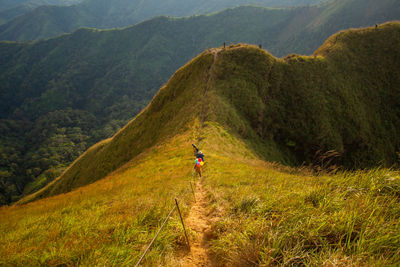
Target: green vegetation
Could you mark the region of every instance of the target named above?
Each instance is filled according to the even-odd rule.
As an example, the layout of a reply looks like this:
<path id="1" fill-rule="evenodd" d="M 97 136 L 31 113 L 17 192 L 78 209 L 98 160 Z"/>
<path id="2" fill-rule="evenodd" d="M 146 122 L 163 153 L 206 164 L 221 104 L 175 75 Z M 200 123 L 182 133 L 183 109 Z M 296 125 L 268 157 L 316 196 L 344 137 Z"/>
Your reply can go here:
<path id="1" fill-rule="evenodd" d="M 206 137 L 202 145 L 202 149 L 209 152 L 205 182 L 209 191 L 210 209 L 218 220 L 212 226 L 211 249 L 218 264 L 222 266 L 288 265 L 337 266 L 385 266 L 398 265 L 400 261 L 400 229 L 398 222 L 400 211 L 398 206 L 400 183 L 399 172 L 380 168 L 367 171 L 310 174 L 309 169 L 293 169 L 254 159 L 249 150 L 245 151 L 245 144 L 214 124 L 207 124 L 202 134 Z"/>
<path id="2" fill-rule="evenodd" d="M 212 63 L 212 57 L 209 53 L 208 55 L 201 55 L 193 60 L 186 68 L 177 71 L 167 85 L 160 90 L 147 108 L 142 111 L 139 115 L 116 134 L 113 138 L 99 143 L 92 147 L 73 163 L 59 178 L 49 185 L 38 192 L 21 200 L 20 203 L 39 198 L 71 191 L 71 190 L 98 180 L 118 168 L 158 142 L 165 142 L 178 133 L 194 120 L 197 109 L 196 105 L 201 98 L 202 90 L 198 90 L 198 85 L 205 82 L 208 72 L 208 68 Z"/>
<path id="3" fill-rule="evenodd" d="M 40 6 L 48 5 L 55 6 L 68 6 L 78 4 L 82 0 L 2 0 L 0 3 L 0 25 L 12 20 L 19 16 L 20 16 L 29 12 Z"/>
<path id="4" fill-rule="evenodd" d="M 307 167 L 294 168 L 271 162 L 275 160 L 286 162 L 304 160 L 322 147 L 312 147 L 314 141 L 334 145 L 335 135 L 320 135 L 332 127 L 352 124 L 360 128 L 351 135 L 341 132 L 343 155 L 349 163 L 369 165 L 382 151 L 382 160 L 395 161 L 386 145 L 370 139 L 378 150 L 368 150 L 368 157 L 364 156 L 366 146 L 346 146 L 353 136 L 372 137 L 371 128 L 381 135 L 397 134 L 399 116 L 389 102 L 379 102 L 390 91 L 393 101 L 399 97 L 399 56 L 400 23 L 389 23 L 380 27 L 348 31 L 332 36 L 316 53 L 316 57 L 292 56 L 279 60 L 255 46 L 238 45 L 206 51 L 178 70 L 141 113 L 114 136 L 90 148 L 56 180 L 37 193 L 21 200 L 18 205 L 0 208 L 0 265 L 112 265 L 131 266 L 136 262 L 173 204 L 173 198 L 186 190 L 193 166 L 191 143 L 195 142 L 206 154 L 203 183 L 208 192 L 211 231 L 210 249 L 218 264 L 232 266 L 277 265 L 399 265 L 400 237 L 399 216 L 400 176 L 398 171 L 380 167 L 367 170 L 350 171 L 321 169 L 317 172 Z M 177 266 L 181 262 L 184 238 L 178 219 L 174 217 L 163 232 L 146 258 L 146 265 Z M 286 138 L 285 122 L 291 125 L 296 138 L 303 137 L 297 127 L 301 127 L 312 136 L 300 141 Z M 368 78 L 376 74 L 365 71 L 370 66 L 387 74 L 374 82 Z M 186 194 L 180 203 L 187 217 L 192 195 Z M 273 123 L 266 121 L 275 108 L 283 106 Z M 346 117 L 352 110 L 379 115 Z M 350 102 L 336 102 L 342 94 L 354 96 Z M 377 120 L 385 117 L 384 128 L 378 120 L 375 128 L 369 126 L 370 120 Z M 386 140 L 397 151 L 399 138 Z M 302 154 L 297 153 L 299 144 L 311 146 Z M 333 113 L 324 113 L 323 107 L 334 104 Z M 298 120 L 306 115 L 312 117 L 297 126 Z M 316 98 L 325 105 L 310 105 Z M 352 161 L 354 155 L 363 155 L 356 161 Z M 304 85 L 314 83 L 314 90 Z M 305 109 L 315 108 L 312 115 Z M 368 96 L 373 93 L 375 104 Z M 189 230 L 191 238 L 195 235 Z"/>
<path id="5" fill-rule="evenodd" d="M 102 178 L 154 144 L 174 135 L 195 117 L 199 117 L 203 121 L 215 121 L 241 138 L 262 158 L 291 165 L 314 164 L 323 166 L 337 164 L 350 168 L 364 168 L 379 165 L 390 166 L 398 162 L 400 117 L 396 112 L 397 100 L 400 96 L 399 63 L 400 50 L 396 45 L 400 39 L 400 23 L 388 23 L 378 29 L 372 28 L 343 32 L 333 36 L 311 57 L 292 55 L 282 59 L 275 58 L 263 50 L 252 46 L 240 45 L 206 51 L 176 72 L 169 82 L 159 92 L 145 110 L 116 134 L 113 138 L 98 144 L 89 150 L 52 184 L 21 202 L 66 192 Z M 329 163 L 320 158 L 330 151 L 336 151 L 340 156 Z"/>
<path id="6" fill-rule="evenodd" d="M 141 255 L 143 249 L 153 238 L 160 224 L 174 204 L 174 198 L 180 196 L 188 188 L 191 177 L 192 157 L 191 151 L 185 148 L 191 137 L 189 133 L 183 133 L 169 140 L 168 144 L 155 147 L 131 161 L 108 178 L 70 193 L 23 206 L 4 207 L 0 208 L 0 265 L 28 266 L 47 265 L 108 265 L 133 266 Z M 175 249 L 185 245 L 184 236 L 178 215 L 175 213 L 146 257 L 145 264 L 175 265 L 169 260 Z M 184 194 L 179 207 L 186 217 L 189 203 L 194 200 L 192 194 Z"/>
<path id="7" fill-rule="evenodd" d="M 323 153 L 334 150 L 341 155 L 335 162 L 348 168 L 359 168 L 372 167 L 378 164 L 389 166 L 399 161 L 396 154 L 400 149 L 399 134 L 400 121 L 397 107 L 400 84 L 399 74 L 400 65 L 398 60 L 400 52 L 390 40 L 400 40 L 399 24 L 382 24 L 378 30 L 374 28 L 342 32 L 333 36 L 316 52 L 314 57 L 291 55 L 279 60 L 258 49 L 238 48 L 220 52 L 215 69 L 215 85 L 217 93 L 231 108 L 224 116 L 221 121 L 237 132 L 244 138 L 252 139 L 257 138 L 272 141 L 278 145 L 290 163 L 300 164 L 313 162 L 318 151 Z"/>
<path id="8" fill-rule="evenodd" d="M 214 15 L 174 19 L 162 17 L 153 19 L 122 30 L 109 30 L 105 31 L 82 29 L 71 34 L 48 40 L 32 43 L 0 42 L 0 133 L 0 170 L 3 175 L 0 185 L 0 204 L 10 203 L 51 181 L 83 151 L 100 140 L 110 137 L 131 118 L 139 113 L 152 98 L 158 88 L 184 63 L 206 48 L 232 42 L 260 43 L 275 55 L 281 56 L 290 52 L 311 53 L 323 41 L 322 37 L 341 29 L 341 15 L 347 7 L 359 10 L 369 10 L 366 17 L 362 12 L 347 19 L 347 25 L 355 26 L 375 23 L 377 15 L 370 8 L 352 0 L 334 12 L 326 13 L 333 3 L 320 6 L 286 9 L 270 9 L 251 7 L 234 8 Z M 397 18 L 395 2 L 381 1 L 374 5 L 378 11 L 388 15 L 378 17 L 383 20 Z M 285 162 L 294 162 L 290 157 L 283 160 L 279 155 L 269 155 Z M 262 149 L 266 154 L 275 143 L 271 142 Z M 290 39 L 301 30 L 304 37 L 300 42 L 298 37 Z M 310 37 L 305 31 L 310 30 L 316 35 Z M 296 44 L 296 47 L 287 47 L 286 44 Z M 333 25 L 327 31 L 324 25 Z"/>

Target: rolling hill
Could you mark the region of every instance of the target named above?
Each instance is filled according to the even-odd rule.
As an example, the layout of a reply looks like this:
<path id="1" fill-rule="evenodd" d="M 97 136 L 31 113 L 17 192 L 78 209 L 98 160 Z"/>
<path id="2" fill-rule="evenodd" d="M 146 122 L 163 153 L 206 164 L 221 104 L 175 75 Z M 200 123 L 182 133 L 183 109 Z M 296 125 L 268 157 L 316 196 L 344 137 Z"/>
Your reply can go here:
<path id="1" fill-rule="evenodd" d="M 155 0 L 142 1 L 136 0 L 114 0 L 110 1 L 86 0 L 79 4 L 65 7 L 60 6 L 42 5 L 32 11 L 10 20 L 4 25 L 0 27 L 0 40 L 16 40 L 20 41 L 47 38 L 70 32 L 82 27 L 103 28 L 111 28 L 129 26 L 154 17 L 162 15 L 177 17 L 189 16 L 220 11 L 229 8 L 245 5 L 257 5 L 267 7 L 302 6 L 321 2 L 321 0 L 247 0 L 199 1 L 188 0 L 184 1 L 180 0 L 165 1 Z M 13 13 L 8 10 L 7 14 Z"/>
<path id="2" fill-rule="evenodd" d="M 337 2 L 332 2 L 328 5 L 286 9 L 269 9 L 253 7 L 242 7 L 207 16 L 197 16 L 180 19 L 160 17 L 120 30 L 98 30 L 82 29 L 73 33 L 44 41 L 28 43 L 0 42 L 0 92 L 0 120 L 0 174 L 6 181 L 0 185 L 0 203 L 4 204 L 16 201 L 20 196 L 34 192 L 59 175 L 63 169 L 91 145 L 112 135 L 147 104 L 158 88 L 185 62 L 208 47 L 240 42 L 260 44 L 275 55 L 282 56 L 293 52 L 312 54 L 327 36 L 339 30 L 345 25 L 360 26 L 364 23 L 372 25 L 378 20 L 398 18 L 398 4 L 387 0 L 372 5 L 366 1 L 353 0 L 336 7 Z M 352 11 L 355 16 L 347 16 Z"/>
<path id="3" fill-rule="evenodd" d="M 0 25 L 12 20 L 13 19 L 30 11 L 31 11 L 40 6 L 48 5 L 55 6 L 68 6 L 78 4 L 81 0 L 0 0 Z"/>
<path id="4" fill-rule="evenodd" d="M 292 168 L 269 162 L 275 159 L 283 162 L 307 160 L 317 150 L 336 149 L 347 164 L 381 164 L 380 160 L 396 161 L 394 153 L 399 149 L 399 89 L 400 23 L 388 23 L 381 26 L 340 32 L 332 36 L 311 56 L 293 55 L 279 59 L 255 46 L 237 45 L 210 49 L 202 53 L 176 72 L 142 112 L 115 135 L 89 149 L 61 176 L 50 185 L 24 201 L 56 195 L 26 204 L 2 207 L 0 214 L 0 263 L 11 265 L 134 265 L 174 204 L 173 199 L 178 196 L 185 220 L 193 213 L 193 196 L 187 192 L 193 161 L 191 143 L 196 142 L 206 155 L 203 178 L 197 182 L 196 190 L 204 194 L 204 215 L 208 225 L 205 239 L 199 239 L 199 230 L 188 228 L 192 245 L 203 243 L 213 265 L 325 265 L 397 265 L 400 261 L 400 230 L 397 222 L 400 215 L 398 207 L 400 180 L 398 171 L 380 168 L 363 171 L 312 172 L 309 168 Z M 144 264 L 174 266 L 188 264 L 187 255 L 194 260 L 197 255 L 184 249 L 184 235 L 175 214 L 146 257 Z"/>

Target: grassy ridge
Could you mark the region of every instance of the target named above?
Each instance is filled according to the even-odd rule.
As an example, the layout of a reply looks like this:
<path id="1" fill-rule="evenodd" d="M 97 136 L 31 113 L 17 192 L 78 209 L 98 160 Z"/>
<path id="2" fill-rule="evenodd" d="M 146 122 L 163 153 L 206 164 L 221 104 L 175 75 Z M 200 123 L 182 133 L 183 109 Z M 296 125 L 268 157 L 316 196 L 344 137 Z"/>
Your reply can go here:
<path id="1" fill-rule="evenodd" d="M 178 71 L 160 91 L 146 109 L 107 142 L 90 150 L 80 158 L 56 181 L 34 195 L 24 199 L 19 203 L 65 192 L 102 178 L 156 143 L 163 142 L 186 129 L 188 124 L 197 117 L 202 121 L 214 121 L 231 130 L 246 141 L 259 156 L 265 159 L 292 165 L 315 163 L 317 154 L 333 150 L 342 155 L 334 163 L 353 168 L 395 164 L 400 147 L 399 138 L 400 121 L 396 101 L 400 96 L 400 61 L 395 59 L 400 56 L 400 50 L 396 43 L 400 42 L 400 23 L 390 23 L 375 29 L 371 28 L 341 33 L 327 41 L 314 57 L 292 55 L 282 59 L 278 59 L 264 51 L 253 46 L 241 45 L 204 52 Z M 375 74 L 373 68 L 379 69 Z M 382 42 L 389 39 L 393 41 Z"/>
<path id="2" fill-rule="evenodd" d="M 75 191 L 22 206 L 6 207 L 1 208 L 0 219 L 0 265 L 32 266 L 45 265 L 117 265 L 132 266 L 139 258 L 144 248 L 152 239 L 160 224 L 174 204 L 173 200 L 188 188 L 191 177 L 192 161 L 192 150 L 188 145 L 193 138 L 192 130 L 168 140 L 169 142 L 146 151 L 103 180 Z M 179 219 L 175 214 L 159 237 L 157 242 L 146 257 L 146 264 L 164 264 L 172 259 L 171 254 L 185 242 Z M 180 204 L 184 214 L 187 214 L 187 206 L 193 199 L 191 194 L 185 194 Z"/>
<path id="3" fill-rule="evenodd" d="M 219 52 L 215 68 L 214 83 L 215 93 L 223 104 L 216 105 L 217 113 L 214 119 L 236 131 L 241 137 L 259 142 L 253 149 L 260 149 L 260 141 L 270 147 L 273 142 L 282 154 L 284 160 L 272 156 L 270 148 L 260 152 L 268 159 L 297 164 L 314 162 L 317 151 L 324 152 L 334 150 L 341 154 L 341 158 L 336 162 L 349 168 L 370 167 L 379 164 L 390 166 L 398 161 L 397 153 L 400 149 L 399 136 L 400 118 L 397 104 L 400 96 L 400 48 L 396 45 L 400 40 L 400 23 L 387 23 L 377 29 L 369 28 L 342 32 L 333 36 L 312 56 L 290 55 L 282 59 L 277 59 L 256 47 L 239 46 Z M 218 106 L 223 105 L 224 109 L 218 110 Z"/>

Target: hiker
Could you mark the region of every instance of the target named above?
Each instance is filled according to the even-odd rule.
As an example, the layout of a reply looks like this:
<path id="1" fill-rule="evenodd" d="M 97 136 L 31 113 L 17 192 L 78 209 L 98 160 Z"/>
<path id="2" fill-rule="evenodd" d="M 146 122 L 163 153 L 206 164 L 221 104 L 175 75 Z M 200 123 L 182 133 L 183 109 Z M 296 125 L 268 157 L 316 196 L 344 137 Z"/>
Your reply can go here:
<path id="1" fill-rule="evenodd" d="M 202 176 L 202 167 L 204 164 L 204 155 L 201 150 L 200 152 L 199 149 L 195 146 L 197 145 L 192 144 L 192 145 L 194 149 L 194 154 L 196 158 L 195 161 L 194 170 L 198 173 L 201 178 Z"/>

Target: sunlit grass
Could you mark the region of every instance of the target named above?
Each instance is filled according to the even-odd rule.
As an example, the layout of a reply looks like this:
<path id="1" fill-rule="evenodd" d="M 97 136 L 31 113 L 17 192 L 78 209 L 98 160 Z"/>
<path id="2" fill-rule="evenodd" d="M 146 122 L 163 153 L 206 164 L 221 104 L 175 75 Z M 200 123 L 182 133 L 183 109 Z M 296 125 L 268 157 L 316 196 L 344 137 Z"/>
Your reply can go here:
<path id="1" fill-rule="evenodd" d="M 398 222 L 400 215 L 399 201 L 400 191 L 400 177 L 398 172 L 378 168 L 370 171 L 340 172 L 333 174 L 311 175 L 309 171 L 291 169 L 245 157 L 245 146 L 237 139 L 238 145 L 232 150 L 224 144 L 235 138 L 230 136 L 227 142 L 213 142 L 228 134 L 208 127 L 208 137 L 205 150 L 214 151 L 225 151 L 225 155 L 210 153 L 208 162 L 206 182 L 212 204 L 209 207 L 219 214 L 220 220 L 213 225 L 213 234 L 212 249 L 218 262 L 231 266 L 276 265 L 365 265 L 400 264 L 400 229 Z"/>
<path id="2" fill-rule="evenodd" d="M 130 266 L 135 264 L 145 247 L 150 241 L 167 213 L 174 205 L 174 199 L 188 188 L 191 177 L 192 153 L 190 146 L 191 135 L 185 134 L 175 138 L 171 141 L 146 152 L 117 171 L 100 181 L 69 193 L 37 201 L 26 205 L 1 208 L 0 220 L 0 264 L 17 265 L 56 265 L 60 264 L 75 265 L 121 265 Z M 185 242 L 181 226 L 175 214 L 161 234 L 145 259 L 146 264 L 162 264 Z M 185 194 L 184 199 L 180 202 L 182 211 L 187 214 L 187 206 L 192 200 L 192 194 Z"/>

